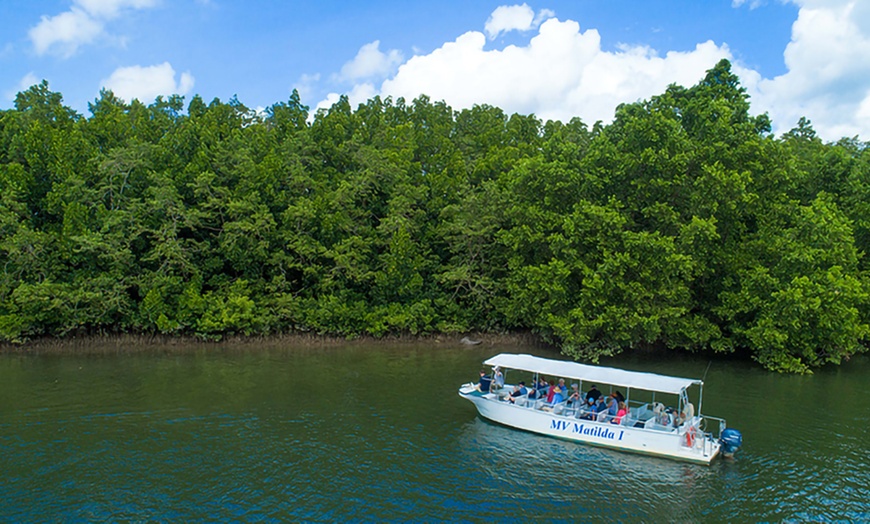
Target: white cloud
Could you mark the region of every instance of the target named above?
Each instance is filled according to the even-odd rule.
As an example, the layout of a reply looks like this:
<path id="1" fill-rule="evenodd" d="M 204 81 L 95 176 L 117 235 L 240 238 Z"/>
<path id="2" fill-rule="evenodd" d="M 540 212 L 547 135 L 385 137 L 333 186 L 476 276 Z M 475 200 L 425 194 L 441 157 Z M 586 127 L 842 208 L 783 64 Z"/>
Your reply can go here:
<path id="1" fill-rule="evenodd" d="M 354 59 L 344 64 L 341 70 L 340 78 L 344 80 L 356 80 L 374 77 L 378 77 L 382 78 L 393 71 L 395 67 L 403 61 L 402 53 L 397 50 L 391 50 L 387 53 L 384 53 L 379 50 L 380 41 L 376 40 L 361 47 Z"/>
<path id="2" fill-rule="evenodd" d="M 548 19 L 553 18 L 556 16 L 555 12 L 549 9 L 541 9 L 537 14 L 533 22 L 534 27 L 538 27 L 542 23 Z"/>
<path id="3" fill-rule="evenodd" d="M 320 79 L 320 73 L 314 74 L 302 74 L 297 82 L 291 87 L 299 92 L 300 99 L 305 100 L 309 98 L 315 91 L 316 86 Z"/>
<path id="4" fill-rule="evenodd" d="M 526 45 L 508 45 L 501 49 L 485 49 L 487 38 L 511 30 L 532 30 L 537 21 L 528 5 L 502 6 L 491 13 L 484 32 L 470 31 L 426 54 L 417 54 L 400 65 L 395 74 L 383 81 L 379 88 L 372 84 L 372 78 L 343 69 L 345 80 L 366 80 L 348 89 L 352 103 L 366 93 L 406 97 L 408 101 L 424 93 L 434 100 L 443 100 L 457 109 L 485 103 L 500 107 L 509 113 L 534 114 L 543 119 L 567 120 L 577 115 L 590 125 L 598 120 L 610 123 L 617 105 L 661 94 L 671 83 L 692 87 L 722 58 L 731 59 L 733 69 L 750 95 L 753 114 L 769 112 L 777 135 L 793 127 L 802 115 L 810 119 L 820 138 L 832 141 L 856 135 L 870 140 L 870 24 L 870 2 L 859 0 L 787 0 L 799 6 L 799 15 L 793 26 L 791 40 L 783 52 L 787 73 L 769 80 L 735 60 L 728 45 L 706 41 L 685 52 L 668 51 L 660 52 L 645 46 L 624 45 L 613 51 L 603 51 L 597 29 L 581 31 L 577 21 L 549 18 L 552 13 L 541 11 L 544 21 Z M 329 107 L 340 96 L 333 92 L 316 107 Z M 734 6 L 758 4 L 757 0 L 734 0 Z M 374 67 L 366 69 L 359 59 L 359 71 L 376 71 Z M 357 58 L 365 55 L 362 48 Z"/>
<path id="5" fill-rule="evenodd" d="M 33 72 L 28 72 L 20 81 L 18 87 L 18 91 L 22 91 L 27 89 L 41 82 Z"/>
<path id="6" fill-rule="evenodd" d="M 856 116 L 859 118 L 864 119 L 870 120 L 870 92 L 868 92 L 866 96 L 859 106 Z"/>
<path id="7" fill-rule="evenodd" d="M 494 40 L 499 34 L 515 30 L 523 32 L 531 30 L 538 27 L 544 21 L 555 16 L 554 11 L 547 9 L 543 9 L 536 15 L 530 6 L 525 3 L 521 5 L 499 6 L 493 11 L 484 26 L 484 31 L 490 40 Z"/>
<path id="8" fill-rule="evenodd" d="M 321 101 L 315 106 L 314 111 L 311 112 L 310 117 L 311 119 L 318 109 L 327 109 L 334 105 L 338 100 L 339 102 L 340 94 L 333 92 L 330 93 Z"/>
<path id="9" fill-rule="evenodd" d="M 508 46 L 501 50 L 484 50 L 486 40 L 482 32 L 469 32 L 424 56 L 415 56 L 399 67 L 398 74 L 382 83 L 382 93 L 412 99 L 424 93 L 436 100 L 443 99 L 458 108 L 484 103 L 495 105 L 509 112 L 534 113 L 544 119 L 567 120 L 577 115 L 590 123 L 600 120 L 609 121 L 616 106 L 660 93 L 671 83 L 694 84 L 721 58 L 730 56 L 729 49 L 707 42 L 686 53 L 672 52 L 661 58 L 650 48 L 625 46 L 614 53 L 601 50 L 599 33 L 595 30 L 580 31 L 578 22 L 550 19 L 542 24 L 538 34 L 532 38 L 527 46 Z"/>
<path id="10" fill-rule="evenodd" d="M 500 33 L 514 30 L 523 31 L 531 30 L 534 19 L 534 11 L 525 3 L 521 5 L 499 6 L 494 10 L 485 24 L 484 30 L 490 39 L 494 39 Z"/>
<path id="11" fill-rule="evenodd" d="M 143 9 L 155 6 L 158 0 L 75 0 L 69 10 L 54 16 L 42 16 L 40 22 L 29 30 L 28 34 L 38 56 L 52 51 L 65 58 L 72 56 L 81 45 L 92 43 L 105 34 L 105 22 L 118 17 L 124 9 Z"/>
<path id="12" fill-rule="evenodd" d="M 349 102 L 352 108 L 360 104 L 363 103 L 377 95 L 378 95 L 378 91 L 375 86 L 369 83 L 362 84 L 359 84 L 354 87 L 348 95 Z"/>
<path id="13" fill-rule="evenodd" d="M 374 85 L 367 83 L 354 85 L 350 92 L 344 94 L 348 97 L 348 102 L 352 108 L 356 108 L 360 104 L 364 103 L 380 93 Z M 310 115 L 312 118 L 318 109 L 328 109 L 338 101 L 341 95 L 338 93 L 332 92 L 327 95 L 325 99 L 318 103 Z"/>
<path id="14" fill-rule="evenodd" d="M 61 56 L 68 57 L 75 53 L 79 46 L 94 41 L 103 31 L 104 27 L 102 22 L 93 18 L 83 10 L 73 7 L 71 10 L 52 17 L 43 16 L 39 24 L 30 29 L 28 34 L 34 46 L 36 53 L 42 55 L 54 47 Z"/>
<path id="15" fill-rule="evenodd" d="M 801 116 L 809 118 L 818 134 L 826 140 L 836 140 L 844 136 L 861 135 L 865 141 L 870 137 L 870 120 L 864 109 L 870 106 L 870 29 L 870 7 L 866 2 L 801 0 L 795 2 L 800 8 L 797 20 L 793 23 L 791 40 L 783 53 L 788 72 L 771 79 L 762 79 L 749 89 L 754 109 L 770 112 L 777 133 L 793 128 Z"/>
<path id="16" fill-rule="evenodd" d="M 765 0 L 732 0 L 732 7 L 740 7 L 743 5 L 749 4 L 748 5 L 750 9 L 755 9 L 765 4 Z"/>
<path id="17" fill-rule="evenodd" d="M 177 84 L 175 78 L 176 72 L 168 62 L 157 65 L 144 67 L 140 66 L 123 67 L 115 70 L 109 78 L 102 81 L 101 86 L 111 90 L 117 96 L 129 102 L 136 99 L 144 103 L 151 103 L 158 95 L 168 96 L 174 94 L 184 95 L 191 91 L 194 85 L 194 77 L 188 72 L 182 73 Z"/>
<path id="18" fill-rule="evenodd" d="M 5 98 L 10 101 L 14 101 L 16 96 L 18 93 L 26 90 L 32 86 L 39 83 L 40 81 L 33 72 L 29 72 L 23 77 L 22 77 L 17 86 L 5 93 Z"/>

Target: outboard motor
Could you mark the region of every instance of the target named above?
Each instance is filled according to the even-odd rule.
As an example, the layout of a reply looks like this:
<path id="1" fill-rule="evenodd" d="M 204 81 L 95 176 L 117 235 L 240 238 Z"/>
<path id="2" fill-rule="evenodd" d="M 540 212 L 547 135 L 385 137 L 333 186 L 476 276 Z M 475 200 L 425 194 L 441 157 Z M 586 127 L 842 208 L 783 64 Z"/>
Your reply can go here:
<path id="1" fill-rule="evenodd" d="M 741 446 L 742 444 L 742 435 L 738 430 L 731 428 L 726 428 L 721 434 L 720 439 L 721 449 L 724 457 L 732 457 Z"/>

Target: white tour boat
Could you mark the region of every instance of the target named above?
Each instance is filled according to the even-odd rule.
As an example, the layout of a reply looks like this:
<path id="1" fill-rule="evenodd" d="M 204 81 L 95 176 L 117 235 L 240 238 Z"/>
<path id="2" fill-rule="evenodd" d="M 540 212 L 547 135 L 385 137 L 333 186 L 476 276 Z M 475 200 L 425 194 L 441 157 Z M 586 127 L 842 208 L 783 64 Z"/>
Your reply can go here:
<path id="1" fill-rule="evenodd" d="M 646 454 L 708 465 L 720 452 L 725 456 L 731 456 L 743 442 L 739 431 L 726 427 L 725 419 L 701 415 L 702 380 L 683 378 L 554 360 L 523 354 L 499 354 L 485 361 L 485 365 L 492 367 L 495 380 L 483 375 L 480 382 L 465 384 L 459 390 L 460 396 L 472 402 L 482 417 L 503 425 L 541 434 L 624 451 Z M 543 377 L 564 379 L 577 385 L 581 398 L 580 402 L 567 399 L 572 387 L 560 402 L 547 402 L 546 398 L 535 398 L 534 386 L 528 387 L 530 394 L 511 397 L 515 385 L 519 387 L 520 378 L 536 382 Z M 586 400 L 587 392 L 595 384 L 604 397 L 609 393 L 625 400 L 629 414 L 619 417 L 605 411 L 593 412 Z M 698 413 L 689 399 L 689 389 L 697 385 Z M 518 375 L 515 384 L 491 385 L 502 381 L 510 375 Z M 662 401 L 677 405 L 669 409 Z"/>

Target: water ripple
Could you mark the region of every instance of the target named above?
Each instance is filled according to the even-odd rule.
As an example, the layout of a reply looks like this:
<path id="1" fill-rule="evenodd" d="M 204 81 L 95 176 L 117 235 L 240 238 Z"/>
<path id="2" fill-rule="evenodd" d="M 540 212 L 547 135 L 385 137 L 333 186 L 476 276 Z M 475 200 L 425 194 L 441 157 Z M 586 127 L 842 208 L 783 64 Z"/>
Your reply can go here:
<path id="1" fill-rule="evenodd" d="M 722 415 L 745 433 L 745 447 L 734 461 L 717 461 L 710 468 L 623 453 L 535 435 L 484 422 L 454 391 L 485 356 L 472 350 L 431 352 L 404 347 L 341 351 L 198 354 L 188 357 L 106 357 L 97 359 L 9 362 L 0 358 L 0 446 L 3 450 L 0 521 L 89 521 L 437 522 L 620 521 L 868 521 L 868 398 L 822 420 L 809 418 L 802 406 L 864 387 L 862 374 L 781 378 L 739 367 L 712 369 L 706 385 L 704 411 Z M 669 362 L 673 374 L 690 376 L 706 362 Z"/>

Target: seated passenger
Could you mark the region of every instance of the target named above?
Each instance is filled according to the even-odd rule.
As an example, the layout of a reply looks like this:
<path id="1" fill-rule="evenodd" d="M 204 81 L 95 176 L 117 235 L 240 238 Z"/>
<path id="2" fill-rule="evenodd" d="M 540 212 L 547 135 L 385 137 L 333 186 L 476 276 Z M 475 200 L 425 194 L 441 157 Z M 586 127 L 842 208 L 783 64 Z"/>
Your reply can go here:
<path id="1" fill-rule="evenodd" d="M 537 380 L 533 380 L 530 387 L 528 388 L 529 392 L 528 397 L 532 399 L 540 398 L 539 389 L 539 384 Z"/>
<path id="2" fill-rule="evenodd" d="M 684 405 L 682 410 L 675 425 L 677 426 L 681 425 L 688 420 L 690 423 L 694 416 L 694 408 L 693 404 L 689 402 Z"/>
<path id="3" fill-rule="evenodd" d="M 581 406 L 578 412 L 578 418 L 589 420 L 594 420 L 597 412 L 595 402 L 594 400 L 590 398 Z"/>
<path id="4" fill-rule="evenodd" d="M 619 408 L 619 401 L 615 392 L 610 395 L 607 405 L 607 414 L 612 418 L 617 416 Z"/>
<path id="5" fill-rule="evenodd" d="M 553 405 L 561 403 L 564 399 L 564 393 L 562 389 L 559 385 L 556 385 L 553 390 L 553 395 L 550 404 Z"/>
<path id="6" fill-rule="evenodd" d="M 567 387 L 564 379 L 559 379 L 558 383 L 555 387 L 553 391 L 554 392 L 553 397 L 551 403 L 555 405 L 560 403 L 567 399 L 568 395 Z"/>
<path id="7" fill-rule="evenodd" d="M 618 410 L 615 418 L 611 420 L 611 423 L 616 424 L 621 424 L 622 421 L 629 413 L 627 405 L 624 402 L 620 401 L 618 403 Z"/>
<path id="8" fill-rule="evenodd" d="M 674 427 L 678 427 L 678 417 L 673 407 L 667 407 L 665 410 L 665 417 L 663 417 L 666 422 L 666 425 Z"/>
<path id="9" fill-rule="evenodd" d="M 486 376 L 485 370 L 480 370 L 480 378 L 478 384 L 474 387 L 478 392 L 485 393 L 489 393 L 492 382 L 492 379 Z"/>
<path id="10" fill-rule="evenodd" d="M 598 399 L 602 397 L 602 393 L 597 389 L 596 385 L 593 384 L 589 390 L 586 395 L 587 403 L 590 398 L 593 402 L 595 405 L 598 401 Z"/>
<path id="11" fill-rule="evenodd" d="M 672 422 L 669 410 L 666 410 L 664 405 L 659 402 L 654 403 L 653 411 L 655 419 L 656 424 L 667 426 L 671 425 Z"/>
<path id="12" fill-rule="evenodd" d="M 575 383 L 571 385 L 571 392 L 569 396 L 568 395 L 568 399 L 567 406 L 573 406 L 577 405 L 581 403 L 579 388 L 578 384 Z"/>
<path id="13" fill-rule="evenodd" d="M 591 414 L 592 415 L 591 420 L 599 420 L 599 415 L 603 415 L 606 414 L 607 408 L 604 397 L 600 396 L 594 403 Z"/>
<path id="14" fill-rule="evenodd" d="M 520 381 L 516 386 L 515 384 L 513 391 L 510 393 L 508 398 L 509 402 L 513 404 L 519 398 L 528 394 L 528 390 L 525 386 L 525 381 Z"/>
<path id="15" fill-rule="evenodd" d="M 549 383 L 547 391 L 547 395 L 546 399 L 547 403 L 551 404 L 553 403 L 553 399 L 555 395 L 556 385 L 554 380 L 550 380 Z"/>

